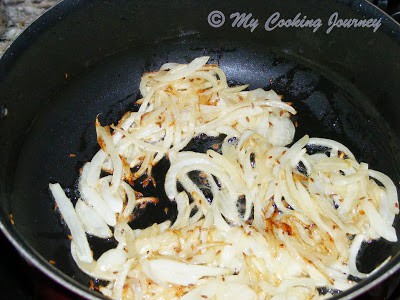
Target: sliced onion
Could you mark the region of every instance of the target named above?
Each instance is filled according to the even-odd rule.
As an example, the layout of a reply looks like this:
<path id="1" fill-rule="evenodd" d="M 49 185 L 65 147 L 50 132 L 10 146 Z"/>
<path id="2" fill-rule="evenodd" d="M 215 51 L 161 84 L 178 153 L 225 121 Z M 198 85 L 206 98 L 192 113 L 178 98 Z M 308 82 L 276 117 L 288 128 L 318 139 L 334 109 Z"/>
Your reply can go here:
<path id="1" fill-rule="evenodd" d="M 354 160 L 355 158 L 352 152 L 345 146 L 340 143 L 333 140 L 320 138 L 310 138 L 310 140 L 308 142 L 309 145 L 317 145 L 327 147 L 337 151 L 338 150 L 345 153 L 349 158 Z"/>
<path id="2" fill-rule="evenodd" d="M 387 240 L 392 242 L 396 242 L 397 241 L 397 237 L 395 228 L 386 222 L 386 220 L 383 220 L 376 209 L 370 201 L 364 201 L 362 205 L 361 205 L 365 212 L 372 227 L 377 234 Z"/>
<path id="3" fill-rule="evenodd" d="M 132 213 L 135 207 L 136 203 L 136 198 L 135 193 L 131 186 L 124 182 L 121 182 L 122 186 L 124 189 L 126 193 L 127 197 L 127 203 L 122 213 L 122 216 L 125 218 L 129 217 Z"/>
<path id="4" fill-rule="evenodd" d="M 102 238 L 108 238 L 112 237 L 112 233 L 110 229 L 106 223 L 97 213 L 91 206 L 86 204 L 83 200 L 78 200 L 76 204 L 75 209 L 76 213 L 84 228 L 85 232 L 92 235 Z"/>
<path id="5" fill-rule="evenodd" d="M 71 254 L 78 267 L 85 273 L 90 276 L 94 278 L 101 279 L 99 280 L 113 281 L 116 279 L 116 275 L 111 273 L 97 272 L 93 271 L 96 267 L 97 262 L 93 260 L 92 263 L 87 263 L 79 259 L 78 255 L 77 254 L 77 246 L 76 246 L 74 241 L 71 241 Z"/>
<path id="6" fill-rule="evenodd" d="M 391 205 L 391 209 L 393 209 L 394 213 L 397 214 L 399 213 L 399 209 L 398 196 L 396 188 L 392 180 L 386 175 L 380 172 L 372 170 L 369 170 L 369 176 L 377 180 L 383 184 L 385 186 L 389 201 L 390 201 Z"/>
<path id="7" fill-rule="evenodd" d="M 95 189 L 91 188 L 87 183 L 87 174 L 90 163 L 86 163 L 83 168 L 78 187 L 79 187 L 79 191 L 83 200 L 88 204 L 92 206 L 108 225 L 112 226 L 116 226 L 116 217 L 114 213 L 107 203 L 104 200 Z"/>
<path id="8" fill-rule="evenodd" d="M 277 117 L 271 114 L 270 119 L 271 124 L 272 122 L 272 126 L 267 134 L 268 139 L 271 144 L 275 146 L 285 146 L 291 143 L 293 140 L 295 132 L 295 128 L 291 120 L 287 118 L 283 117 Z"/>
<path id="9" fill-rule="evenodd" d="M 104 163 L 106 158 L 107 158 L 107 155 L 101 148 L 95 155 L 92 159 L 90 163 L 90 167 L 87 172 L 88 172 L 87 175 L 86 180 L 90 187 L 95 188 L 96 188 L 98 181 L 100 178 L 100 176 L 103 164 Z"/>
<path id="10" fill-rule="evenodd" d="M 358 253 L 365 238 L 365 236 L 361 234 L 357 234 L 353 239 L 352 246 L 351 244 L 350 250 L 350 254 L 348 262 L 349 269 L 352 275 L 360 278 L 364 278 L 369 274 L 366 274 L 359 272 L 356 266 L 356 261 Z"/>
<path id="11" fill-rule="evenodd" d="M 187 223 L 189 219 L 191 210 L 189 204 L 189 199 L 186 193 L 184 192 L 180 192 L 175 198 L 176 204 L 177 202 L 177 207 L 178 215 L 175 221 L 171 226 L 171 228 L 178 228 L 181 226 L 185 226 Z"/>
<path id="12" fill-rule="evenodd" d="M 123 204 L 123 200 L 120 196 L 113 193 L 109 185 L 108 181 L 104 180 L 103 179 L 101 186 L 101 192 L 102 196 L 105 201 L 113 211 L 117 213 L 121 213 L 122 212 Z"/>
<path id="13" fill-rule="evenodd" d="M 382 238 L 392 241 L 398 240 L 392 222 L 399 211 L 396 187 L 387 176 L 369 169 L 367 164 L 357 162 L 348 148 L 335 141 L 305 136 L 288 148 L 283 147 L 293 142 L 295 128 L 289 117 L 297 113 L 290 103 L 284 103 L 276 92 L 262 90 L 244 91 L 246 86 L 229 88 L 224 72 L 215 65 L 205 65 L 209 57 L 200 57 L 188 64 L 165 63 L 158 72 L 147 73 L 142 77 L 140 88 L 143 98 L 136 103 L 141 105 L 138 112 L 127 112 L 116 126 L 103 127 L 96 120 L 96 130 L 101 150 L 83 168 L 78 187 L 81 197 L 74 209 L 64 193 L 61 200 L 68 203 L 67 213 L 79 221 L 72 225 L 67 221 L 72 233 L 80 226 L 82 231 L 105 238 L 112 236 L 118 244 L 94 261 L 90 249 L 84 249 L 88 263 L 82 257 L 79 240 L 87 238 L 84 232 L 72 234 L 71 253 L 80 269 L 91 276 L 110 282 L 99 290 L 111 298 L 142 298 L 169 299 L 183 295 L 183 299 L 201 299 L 205 297 L 221 299 L 312 299 L 320 297 L 316 287 L 323 286 L 334 289 L 346 289 L 355 284 L 347 279 L 350 274 L 358 277 L 367 276 L 356 269 L 356 258 L 363 240 Z M 134 208 L 155 200 L 152 195 L 136 198 L 133 181 L 146 173 L 150 177 L 154 166 L 165 156 L 170 159 L 170 167 L 166 175 L 164 188 L 169 199 L 176 201 L 177 217 L 173 223 L 169 220 L 141 229 L 133 229 L 128 225 L 136 216 Z M 217 144 L 205 153 L 182 151 L 195 136 L 201 134 L 216 137 L 222 134 L 227 135 L 221 145 Z M 323 153 L 309 154 L 309 144 L 331 148 L 329 156 Z M 113 174 L 101 178 L 101 169 Z M 200 178 L 193 179 L 194 172 L 199 172 Z M 354 234 L 356 238 L 349 240 L 348 236 Z M 167 206 L 165 213 L 171 215 Z M 137 171 L 132 175 L 131 167 Z"/>
<path id="14" fill-rule="evenodd" d="M 103 151 L 110 155 L 112 161 L 113 167 L 112 187 L 112 191 L 115 192 L 119 185 L 123 172 L 123 167 L 122 162 L 116 149 L 114 143 L 112 136 L 109 130 L 101 126 L 98 120 L 96 118 L 96 131 L 99 144 Z"/>
<path id="15" fill-rule="evenodd" d="M 127 254 L 124 250 L 116 249 L 110 249 L 102 254 L 97 261 L 96 267 L 95 267 L 94 271 L 99 273 L 103 272 L 104 273 L 117 272 L 121 270 L 127 259 Z"/>
<path id="16" fill-rule="evenodd" d="M 68 199 L 60 185 L 61 184 L 49 184 L 49 188 L 55 200 L 63 218 L 67 225 L 71 233 L 72 239 L 76 244 L 77 254 L 80 260 L 86 263 L 91 263 L 93 260 L 92 253 L 90 249 L 89 245 L 83 226 L 76 213 L 70 199 Z"/>
<path id="17" fill-rule="evenodd" d="M 206 64 L 209 59 L 208 55 L 203 57 L 200 57 L 193 60 L 190 64 L 186 65 L 176 65 L 170 69 L 167 73 L 167 74 L 154 77 L 154 81 L 155 80 L 163 82 L 176 80 L 184 77 L 194 72 L 199 69 Z"/>
<path id="18" fill-rule="evenodd" d="M 155 282 L 161 284 L 166 283 L 170 283 L 182 285 L 186 286 L 190 284 L 195 284 L 200 278 L 208 276 L 215 276 L 227 274 L 231 273 L 231 271 L 225 268 L 205 266 L 199 265 L 193 265 L 176 261 L 165 259 L 155 259 L 153 260 L 149 260 L 142 263 L 143 265 L 144 271 L 149 278 L 150 278 Z"/>
<path id="19" fill-rule="evenodd" d="M 119 273 L 114 285 L 113 294 L 113 299 L 123 299 L 123 294 L 125 282 L 129 271 L 134 261 L 135 260 L 131 259 L 127 261 L 123 267 L 122 271 L 120 272 Z"/>

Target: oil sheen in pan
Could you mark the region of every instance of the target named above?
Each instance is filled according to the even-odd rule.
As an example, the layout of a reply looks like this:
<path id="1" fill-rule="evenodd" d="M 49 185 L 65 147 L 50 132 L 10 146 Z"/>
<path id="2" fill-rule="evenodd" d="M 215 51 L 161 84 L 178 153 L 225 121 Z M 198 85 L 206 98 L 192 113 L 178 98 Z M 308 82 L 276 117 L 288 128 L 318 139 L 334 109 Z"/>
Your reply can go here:
<path id="1" fill-rule="evenodd" d="M 249 83 L 251 88 L 273 89 L 284 96 L 284 100 L 293 102 L 298 113 L 294 121 L 298 123 L 295 140 L 305 135 L 334 139 L 348 146 L 359 159 L 369 163 L 370 167 L 388 174 L 395 183 L 399 181 L 399 170 L 396 163 L 400 160 L 399 154 L 393 149 L 399 149 L 400 145 L 383 120 L 373 109 L 362 95 L 349 83 L 329 72 L 289 54 L 251 44 L 241 45 L 227 41 L 203 41 L 189 37 L 183 41 L 170 40 L 154 45 L 126 50 L 109 57 L 81 74 L 71 74 L 66 81 L 65 88 L 59 92 L 37 117 L 28 134 L 22 149 L 16 173 L 15 188 L 10 209 L 13 213 L 16 228 L 29 243 L 47 260 L 54 260 L 61 271 L 88 287 L 89 277 L 80 271 L 70 256 L 68 232 L 60 222 L 59 214 L 54 213 L 54 205 L 47 188 L 49 182 L 58 182 L 63 186 L 70 187 L 69 196 L 75 196 L 75 184 L 78 178 L 80 167 L 93 156 L 98 149 L 94 123 L 97 114 L 103 125 L 118 121 L 125 111 L 135 109 L 134 101 L 140 97 L 138 90 L 141 75 L 146 71 L 156 70 L 165 62 L 186 62 L 203 55 L 211 55 L 211 63 L 219 63 L 232 84 Z M 137 217 L 130 225 L 141 228 L 176 216 L 175 205 L 168 200 L 163 191 L 163 179 L 169 163 L 164 159 L 154 170 L 157 187 L 140 190 L 140 183 L 133 187 L 147 195 L 156 194 L 160 201 L 157 205 L 150 204 L 142 211 L 136 211 Z M 378 241 L 365 246 L 359 260 L 360 271 L 368 272 L 389 255 L 394 255 L 400 250 L 398 244 Z M 95 256 L 114 245 L 115 241 L 92 238 Z M 212 140 L 198 138 L 185 148 L 200 150 L 207 147 L 206 143 L 216 143 Z M 398 229 L 398 217 L 395 222 Z"/>

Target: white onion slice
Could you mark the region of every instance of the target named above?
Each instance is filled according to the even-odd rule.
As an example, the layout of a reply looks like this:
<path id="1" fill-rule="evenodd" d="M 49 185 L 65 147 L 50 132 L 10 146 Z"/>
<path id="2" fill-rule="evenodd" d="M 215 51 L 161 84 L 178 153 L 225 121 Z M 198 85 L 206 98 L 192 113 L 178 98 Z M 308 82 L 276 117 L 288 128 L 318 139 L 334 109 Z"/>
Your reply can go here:
<path id="1" fill-rule="evenodd" d="M 393 242 L 397 242 L 397 237 L 395 228 L 382 219 L 378 212 L 370 201 L 364 201 L 361 205 L 365 212 L 369 220 L 370 224 L 376 233 L 377 233 L 382 237 L 389 241 Z"/>
<path id="2" fill-rule="evenodd" d="M 119 185 L 123 172 L 123 167 L 122 162 L 116 149 L 114 145 L 113 138 L 109 130 L 101 126 L 97 119 L 96 121 L 96 131 L 98 140 L 100 145 L 104 152 L 108 153 L 110 156 L 112 161 L 113 167 L 112 187 L 112 191 L 115 192 Z"/>
<path id="3" fill-rule="evenodd" d="M 347 147 L 340 143 L 336 141 L 328 139 L 318 138 L 310 138 L 310 139 L 308 142 L 309 145 L 317 145 L 327 147 L 337 151 L 338 150 L 345 153 L 349 158 L 354 160 L 355 158 L 353 154 Z"/>
<path id="4" fill-rule="evenodd" d="M 368 274 L 363 273 L 359 272 L 356 266 L 356 261 L 358 253 L 365 238 L 366 237 L 362 234 L 357 234 L 353 239 L 352 244 L 350 248 L 350 254 L 348 262 L 348 266 L 350 271 L 352 275 L 360 278 L 364 278 L 368 276 Z"/>
<path id="5" fill-rule="evenodd" d="M 398 196 L 396 188 L 392 180 L 386 175 L 380 172 L 372 170 L 369 170 L 369 175 L 380 182 L 385 186 L 388 197 L 389 200 L 391 204 L 391 208 L 394 212 L 395 214 L 399 214 L 399 209 Z"/>
<path id="6" fill-rule="evenodd" d="M 155 259 L 142 262 L 145 274 L 154 281 L 160 284 L 166 283 L 170 283 L 182 285 L 186 286 L 190 284 L 195 284 L 200 278 L 208 276 L 215 276 L 227 274 L 232 273 L 229 269 L 217 267 L 213 267 L 200 265 L 193 265 L 176 261 L 165 259 Z"/>
<path id="7" fill-rule="evenodd" d="M 101 184 L 101 193 L 103 198 L 112 210 L 117 213 L 121 213 L 122 212 L 123 204 L 123 200 L 119 195 L 115 195 L 112 191 L 107 180 L 103 180 Z"/>
<path id="8" fill-rule="evenodd" d="M 272 114 L 270 121 L 272 123 L 272 127 L 270 129 L 267 134 L 268 139 L 271 144 L 275 146 L 285 146 L 291 143 L 293 140 L 295 132 L 295 128 L 291 120 L 287 118 L 277 117 Z"/>
<path id="9" fill-rule="evenodd" d="M 100 176 L 103 164 L 104 163 L 106 158 L 107 158 L 107 155 L 101 148 L 95 155 L 92 159 L 90 163 L 90 167 L 87 172 L 88 172 L 87 175 L 86 180 L 90 187 L 95 188 L 100 178 Z"/>
<path id="10" fill-rule="evenodd" d="M 135 193 L 131 186 L 124 182 L 121 182 L 121 184 L 125 191 L 127 196 L 127 203 L 122 213 L 122 216 L 125 218 L 129 217 L 132 213 L 135 207 L 136 203 L 136 198 Z"/>
<path id="11" fill-rule="evenodd" d="M 96 278 L 102 280 L 113 281 L 116 279 L 116 275 L 111 273 L 97 272 L 93 271 L 96 267 L 97 262 L 93 260 L 91 263 L 89 263 L 82 261 L 77 253 L 77 246 L 74 241 L 71 241 L 71 254 L 78 267 L 85 273 L 94 278 Z"/>
<path id="12" fill-rule="evenodd" d="M 167 74 L 154 77 L 154 81 L 155 80 L 162 82 L 171 81 L 179 79 L 184 77 L 194 72 L 199 69 L 206 64 L 209 59 L 208 55 L 203 57 L 200 57 L 193 60 L 190 64 L 186 65 L 175 65 L 174 67 L 170 66 L 171 68 L 167 73 Z"/>
<path id="13" fill-rule="evenodd" d="M 124 250 L 116 249 L 110 249 L 102 254 L 97 261 L 96 267 L 94 271 L 99 273 L 103 272 L 104 273 L 116 272 L 120 270 L 123 266 L 125 263 L 127 259 L 127 254 Z"/>
<path id="14" fill-rule="evenodd" d="M 113 299 L 123 299 L 123 293 L 125 281 L 129 271 L 134 261 L 135 260 L 131 259 L 127 261 L 123 267 L 122 271 L 120 272 L 119 273 L 114 285 L 113 295 Z"/>
<path id="15" fill-rule="evenodd" d="M 88 205 L 83 201 L 79 199 L 76 204 L 75 209 L 76 213 L 84 228 L 86 233 L 102 238 L 109 238 L 113 235 L 110 229 L 106 223 L 97 213 L 90 205 Z"/>
<path id="16" fill-rule="evenodd" d="M 178 216 L 177 217 L 175 221 L 171 226 L 171 228 L 178 228 L 181 226 L 185 226 L 187 223 L 189 219 L 191 210 L 189 204 L 189 199 L 186 193 L 185 192 L 181 192 L 176 196 L 174 200 L 176 201 L 177 205 Z"/>
<path id="17" fill-rule="evenodd" d="M 87 263 L 91 263 L 93 260 L 92 253 L 90 249 L 88 241 L 82 224 L 79 219 L 69 198 L 65 194 L 59 183 L 55 184 L 49 184 L 49 188 L 55 200 L 63 218 L 67 225 L 71 233 L 72 239 L 76 244 L 77 250 L 77 254 L 80 260 Z"/>
<path id="18" fill-rule="evenodd" d="M 79 187 L 79 191 L 83 200 L 88 204 L 92 206 L 108 225 L 112 226 L 116 226 L 116 217 L 114 213 L 107 203 L 104 200 L 95 189 L 91 188 L 87 183 L 87 174 L 90 163 L 86 163 L 83 168 L 78 187 Z"/>

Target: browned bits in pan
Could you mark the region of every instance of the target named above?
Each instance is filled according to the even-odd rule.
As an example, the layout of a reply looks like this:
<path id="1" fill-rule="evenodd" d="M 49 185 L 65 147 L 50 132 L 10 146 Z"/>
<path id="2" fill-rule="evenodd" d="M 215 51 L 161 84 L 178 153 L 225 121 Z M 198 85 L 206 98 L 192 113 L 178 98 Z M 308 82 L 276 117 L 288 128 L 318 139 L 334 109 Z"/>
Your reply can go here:
<path id="1" fill-rule="evenodd" d="M 152 184 L 154 188 L 155 186 L 156 188 L 156 182 L 152 176 L 148 176 L 144 181 L 143 179 L 142 185 L 145 189 L 149 184 Z"/>
<path id="2" fill-rule="evenodd" d="M 89 280 L 89 289 L 92 290 L 96 290 L 97 292 L 98 288 L 95 284 L 93 280 Z"/>
<path id="3" fill-rule="evenodd" d="M 220 149 L 220 144 L 216 143 L 212 145 L 212 149 L 216 151 Z"/>
<path id="4" fill-rule="evenodd" d="M 140 192 L 138 192 L 134 190 L 136 199 L 144 197 L 142 196 L 144 195 Z"/>
<path id="5" fill-rule="evenodd" d="M 9 214 L 9 218 L 11 225 L 14 225 L 15 224 L 13 216 L 13 214 Z"/>
<path id="6" fill-rule="evenodd" d="M 293 232 L 291 226 L 283 222 L 280 222 L 280 228 L 289 235 L 291 235 L 289 236 L 293 235 Z"/>

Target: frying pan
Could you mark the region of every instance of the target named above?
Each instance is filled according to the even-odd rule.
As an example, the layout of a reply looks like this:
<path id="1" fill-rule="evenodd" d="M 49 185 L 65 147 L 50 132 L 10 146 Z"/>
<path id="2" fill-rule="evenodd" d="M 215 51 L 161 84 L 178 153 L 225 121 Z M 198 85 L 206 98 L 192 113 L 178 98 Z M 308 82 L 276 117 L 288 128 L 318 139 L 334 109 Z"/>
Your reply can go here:
<path id="1" fill-rule="evenodd" d="M 55 210 L 48 189 L 48 182 L 59 182 L 73 199 L 76 195 L 76 183 L 79 168 L 98 150 L 93 120 L 99 113 L 102 124 L 116 122 L 126 110 L 135 109 L 134 101 L 140 97 L 138 87 L 142 73 L 157 69 L 165 62 L 188 62 L 198 56 L 209 55 L 211 63 L 220 64 L 231 84 L 250 83 L 250 88 L 274 89 L 294 104 L 298 112 L 296 140 L 304 134 L 334 139 L 347 145 L 361 161 L 368 162 L 370 167 L 388 174 L 399 188 L 400 170 L 400 124 L 398 114 L 400 110 L 400 26 L 389 17 L 366 1 L 284 0 L 254 1 L 155 1 L 67 0 L 54 7 L 25 30 L 3 56 L 0 62 L 0 102 L 2 109 L 0 124 L 0 212 L 1 230 L 25 259 L 61 285 L 88 299 L 103 297 L 88 288 L 89 278 L 78 269 L 70 255 L 68 231 Z M 332 298 L 353 298 L 385 280 L 400 268 L 400 242 L 394 243 L 380 240 L 363 245 L 357 261 L 359 270 L 369 272 L 388 257 L 393 256 L 387 264 L 351 289 Z M 174 217 L 174 205 L 165 199 L 160 189 L 143 192 L 156 193 L 162 199 L 157 206 L 150 206 L 130 225 L 142 227 Z M 314 32 L 313 28 L 279 27 L 269 31 L 264 26 L 267 19 L 277 11 L 283 19 L 293 18 L 299 13 L 309 19 L 321 19 L 323 25 Z M 335 11 L 340 18 L 381 19 L 381 26 L 374 32 L 373 28 L 336 28 L 326 34 L 329 19 Z M 258 20 L 257 28 L 232 22 L 231 15 L 237 12 Z M 91 238 L 95 257 L 114 245 L 114 241 Z M 167 161 L 154 172 L 161 184 Z M 200 149 L 204 142 L 189 144 L 188 149 Z M 399 237 L 400 224 L 397 216 L 394 224 Z M 171 207 L 169 215 L 162 213 L 165 206 Z"/>

